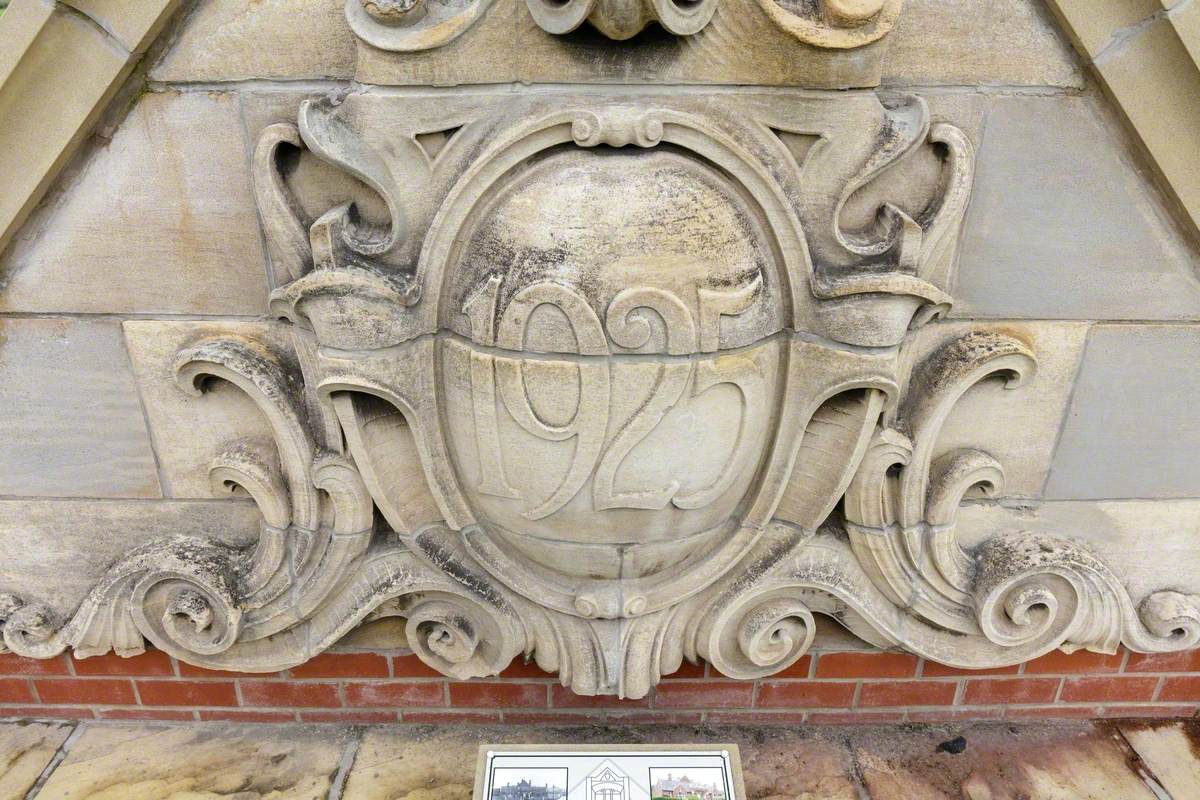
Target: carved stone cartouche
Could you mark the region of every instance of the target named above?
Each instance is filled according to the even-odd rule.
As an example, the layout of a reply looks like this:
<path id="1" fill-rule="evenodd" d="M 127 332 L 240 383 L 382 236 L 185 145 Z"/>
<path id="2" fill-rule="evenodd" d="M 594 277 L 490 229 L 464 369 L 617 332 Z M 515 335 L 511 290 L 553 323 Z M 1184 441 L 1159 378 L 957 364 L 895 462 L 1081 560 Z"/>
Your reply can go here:
<path id="1" fill-rule="evenodd" d="M 28 598 L 3 597 L 4 643 L 24 655 L 137 653 L 147 641 L 191 664 L 271 672 L 304 662 L 369 617 L 403 616 L 413 651 L 441 673 L 460 678 L 495 674 L 522 653 L 579 693 L 640 697 L 685 660 L 705 659 L 733 679 L 769 675 L 797 661 L 813 640 L 813 613 L 828 614 L 868 641 L 966 668 L 1017 663 L 1059 647 L 1153 651 L 1195 646 L 1200 635 L 1198 598 L 1163 590 L 1135 604 L 1114 574 L 1081 544 L 1013 532 L 965 550 L 956 529 L 957 509 L 969 489 L 1000 490 L 1004 467 L 985 451 L 935 449 L 942 426 L 964 392 L 990 377 L 1016 388 L 1036 371 L 1036 353 L 1016 335 L 978 331 L 955 338 L 910 366 L 911 332 L 949 309 L 956 239 L 973 181 L 973 146 L 957 127 L 933 121 L 920 97 L 670 93 L 609 91 L 580 95 L 483 93 L 456 100 L 361 93 L 304 103 L 297 120 L 262 130 L 252 170 L 276 280 L 271 309 L 290 326 L 294 347 L 288 353 L 237 334 L 203 336 L 176 354 L 179 389 L 202 393 L 221 380 L 249 395 L 270 424 L 274 441 L 233 440 L 210 467 L 215 491 L 246 491 L 263 514 L 257 546 L 247 552 L 193 537 L 167 537 L 121 559 L 68 621 Z M 941 156 L 942 179 L 925 208 L 905 210 L 888 202 L 865 229 L 842 225 L 848 200 L 880 173 L 935 145 Z M 276 162 L 285 146 L 342 169 L 379 197 L 387 219 L 371 221 L 349 202 L 309 219 Z"/>

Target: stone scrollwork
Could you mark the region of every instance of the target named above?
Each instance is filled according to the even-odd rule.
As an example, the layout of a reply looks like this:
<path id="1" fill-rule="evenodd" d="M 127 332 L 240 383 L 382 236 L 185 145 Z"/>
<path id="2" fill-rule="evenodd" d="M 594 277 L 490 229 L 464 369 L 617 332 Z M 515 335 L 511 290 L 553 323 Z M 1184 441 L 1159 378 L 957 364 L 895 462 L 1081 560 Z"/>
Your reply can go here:
<path id="1" fill-rule="evenodd" d="M 346 0 L 345 15 L 352 32 L 361 40 L 378 49 L 396 52 L 415 52 L 443 46 L 464 33 L 484 15 L 493 0 Z M 673 35 L 686 36 L 697 34 L 707 27 L 717 10 L 718 0 L 525 0 L 533 21 L 544 31 L 558 35 L 570 33 L 586 23 L 611 40 L 628 40 L 654 22 Z M 780 29 L 805 44 L 823 49 L 851 49 L 866 46 L 884 37 L 894 27 L 904 0 L 757 0 L 764 14 Z"/>
<path id="2" fill-rule="evenodd" d="M 405 52 L 421 51 L 445 45 L 465 32 L 485 13 L 492 0 L 346 0 L 345 15 L 351 29 L 363 41 L 382 50 Z"/>
<path id="3" fill-rule="evenodd" d="M 894 26 L 902 8 L 903 0 L 811 0 L 807 2 L 790 2 L 786 0 L 758 0 L 759 4 L 771 19 L 782 29 L 806 44 L 827 49 L 847 49 L 861 47 L 884 37 Z"/>
<path id="4" fill-rule="evenodd" d="M 620 0 L 527 0 L 528 9 L 535 22 L 545 31 L 555 34 L 570 33 L 586 21 L 610 39 L 623 40 L 631 38 L 652 22 L 657 22 L 668 32 L 678 35 L 696 34 L 708 24 L 716 10 L 718 0 L 637 0 L 631 3 Z"/>
<path id="5" fill-rule="evenodd" d="M 949 341 L 909 367 L 914 330 L 937 320 L 951 305 L 954 246 L 974 180 L 971 140 L 913 96 L 743 97 L 594 91 L 583 95 L 478 96 L 466 111 L 438 100 L 365 93 L 305 102 L 296 121 L 265 127 L 253 159 L 253 179 L 277 283 L 270 309 L 290 327 L 295 353 L 232 333 L 193 340 L 174 359 L 179 390 L 201 394 L 220 381 L 252 399 L 273 436 L 230 441 L 210 466 L 214 493 L 246 493 L 262 513 L 257 545 L 246 551 L 196 537 L 168 537 L 126 555 L 66 621 L 32 598 L 0 597 L 5 647 L 28 656 L 141 652 L 147 642 L 191 664 L 244 671 L 277 671 L 314 657 L 368 617 L 402 616 L 413 651 L 433 668 L 456 679 L 492 675 L 523 654 L 579 693 L 641 697 L 685 660 L 705 659 L 733 679 L 766 676 L 795 663 L 813 642 L 815 613 L 831 616 L 868 641 L 965 668 L 1017 663 L 1056 648 L 1163 650 L 1194 646 L 1200 636 L 1200 600 L 1165 590 L 1135 603 L 1116 576 L 1081 543 L 1012 531 L 967 549 L 957 531 L 957 511 L 968 491 L 1002 489 L 1004 466 L 982 449 L 938 450 L 941 427 L 970 387 L 997 377 L 1015 389 L 1037 372 L 1036 352 L 1016 335 L 976 330 Z M 349 201 L 311 216 L 278 165 L 283 146 L 344 171 L 377 197 L 387 219 L 370 218 Z M 845 222 L 847 203 L 880 176 L 923 150 L 940 154 L 941 177 L 928 199 L 881 201 L 874 224 L 856 228 Z M 847 25 L 893 5 L 829 1 L 823 7 L 827 24 Z"/>

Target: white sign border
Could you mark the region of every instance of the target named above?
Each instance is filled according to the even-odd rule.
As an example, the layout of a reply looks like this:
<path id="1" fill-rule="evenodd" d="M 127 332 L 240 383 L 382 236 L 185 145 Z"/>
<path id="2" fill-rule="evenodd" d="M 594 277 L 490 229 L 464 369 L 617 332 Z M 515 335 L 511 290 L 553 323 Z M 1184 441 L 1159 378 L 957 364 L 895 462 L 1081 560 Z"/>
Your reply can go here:
<path id="1" fill-rule="evenodd" d="M 622 758 L 635 753 L 640 757 L 650 757 L 656 754 L 673 757 L 686 756 L 721 757 L 725 771 L 728 800 L 746 800 L 738 746 L 732 743 L 638 744 L 503 744 L 481 744 L 479 749 L 473 799 L 478 800 L 490 800 L 490 781 L 494 760 L 504 756 L 522 756 L 573 757 L 586 756 Z M 572 780 L 568 774 L 568 784 Z"/>

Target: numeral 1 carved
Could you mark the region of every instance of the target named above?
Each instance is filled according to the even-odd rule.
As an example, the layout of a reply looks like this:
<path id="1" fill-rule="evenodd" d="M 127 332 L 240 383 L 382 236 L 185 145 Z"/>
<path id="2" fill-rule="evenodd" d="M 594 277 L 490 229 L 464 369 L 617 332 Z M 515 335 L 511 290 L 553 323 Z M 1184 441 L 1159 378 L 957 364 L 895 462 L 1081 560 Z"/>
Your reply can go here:
<path id="1" fill-rule="evenodd" d="M 481 493 L 512 499 L 520 499 L 520 493 L 509 484 L 505 472 L 500 442 L 493 357 L 489 355 L 472 351 L 470 355 L 470 368 L 476 440 L 480 461 L 481 480 L 477 488 Z M 482 289 L 471 297 L 462 310 L 469 317 L 473 338 L 484 345 L 494 345 L 494 329 L 497 301 L 501 280 L 499 276 L 491 276 Z"/>
<path id="2" fill-rule="evenodd" d="M 610 366 L 606 358 L 585 360 L 572 366 L 560 361 L 562 369 L 576 369 L 578 374 L 579 400 L 570 421 L 560 426 L 550 425 L 538 416 L 528 397 L 522 359 L 496 358 L 497 381 L 506 407 L 519 425 L 531 434 L 552 442 L 576 438 L 574 455 L 566 476 L 550 496 L 522 513 L 527 519 L 541 519 L 557 511 L 577 494 L 590 476 L 603 446 L 607 426 L 610 403 Z M 575 337 L 579 354 L 586 356 L 607 355 L 609 351 L 607 339 L 601 322 L 586 300 L 570 288 L 554 283 L 541 283 L 523 288 L 509 303 L 501 316 L 497 341 L 501 347 L 517 350 L 524 349 L 526 327 L 534 309 L 545 304 L 555 305 L 566 315 Z"/>

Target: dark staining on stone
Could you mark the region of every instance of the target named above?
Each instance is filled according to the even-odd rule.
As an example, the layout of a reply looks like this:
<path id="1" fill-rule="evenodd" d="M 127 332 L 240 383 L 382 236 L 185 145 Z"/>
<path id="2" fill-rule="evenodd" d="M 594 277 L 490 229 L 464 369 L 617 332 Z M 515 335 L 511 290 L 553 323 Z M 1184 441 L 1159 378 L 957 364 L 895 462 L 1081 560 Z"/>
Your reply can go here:
<path id="1" fill-rule="evenodd" d="M 443 281 L 444 312 L 440 324 L 469 336 L 461 309 L 469 297 L 495 275 L 503 278 L 496 301 L 499 314 L 523 288 L 539 283 L 557 283 L 569 288 L 591 303 L 599 319 L 604 320 L 607 304 L 618 290 L 642 283 L 653 287 L 663 280 L 670 286 L 672 264 L 713 265 L 709 270 L 697 270 L 696 288 L 740 288 L 759 278 L 764 282 L 754 304 L 738 317 L 736 325 L 759 340 L 781 329 L 787 316 L 779 307 L 771 267 L 779 257 L 756 202 L 722 169 L 684 154 L 668 144 L 649 150 L 600 146 L 583 151 L 571 146 L 552 148 L 530 159 L 481 202 L 475 217 L 481 221 L 463 234 L 464 247 Z M 529 233 L 532 223 L 523 210 L 533 198 L 547 206 L 538 235 Z M 645 187 L 650 196 L 626 208 L 620 198 L 631 191 L 617 179 Z M 659 262 L 667 272 L 654 270 Z"/>
<path id="2" fill-rule="evenodd" d="M 429 559 L 440 569 L 474 595 L 496 609 L 505 609 L 507 604 L 503 596 L 494 587 L 488 579 L 472 571 L 464 560 L 427 534 L 419 534 L 415 540 Z"/>
<path id="3" fill-rule="evenodd" d="M 952 739 L 942 742 L 935 748 L 936 752 L 957 755 L 966 751 L 968 744 L 966 739 L 961 735 Z"/>

